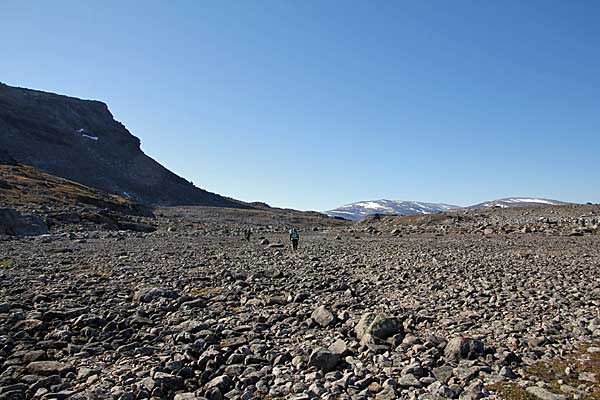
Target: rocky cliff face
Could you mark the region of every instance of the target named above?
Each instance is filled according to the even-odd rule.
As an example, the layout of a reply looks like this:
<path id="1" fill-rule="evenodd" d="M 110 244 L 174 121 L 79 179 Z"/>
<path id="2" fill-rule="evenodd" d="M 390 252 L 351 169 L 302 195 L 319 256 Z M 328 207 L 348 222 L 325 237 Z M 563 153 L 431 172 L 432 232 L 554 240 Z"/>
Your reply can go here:
<path id="1" fill-rule="evenodd" d="M 131 134 L 122 123 L 115 121 L 106 104 L 98 101 L 83 100 L 60 95 L 0 84 L 0 159 L 31 165 L 45 172 L 79 182 L 112 193 L 116 193 L 145 204 L 164 205 L 198 205 L 248 208 L 246 204 L 211 193 L 195 187 L 189 182 L 173 173 L 142 152 L 139 139 Z"/>

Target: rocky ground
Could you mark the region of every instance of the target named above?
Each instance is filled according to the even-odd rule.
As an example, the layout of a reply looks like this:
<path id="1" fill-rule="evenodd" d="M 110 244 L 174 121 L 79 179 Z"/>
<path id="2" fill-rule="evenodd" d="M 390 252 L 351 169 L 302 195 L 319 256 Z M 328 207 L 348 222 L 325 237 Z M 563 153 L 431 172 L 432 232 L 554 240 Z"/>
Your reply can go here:
<path id="1" fill-rule="evenodd" d="M 4 237 L 0 246 L 0 399 L 46 398 L 59 399 L 224 399 L 478 399 L 482 397 L 516 399 L 599 399 L 600 340 L 600 237 L 593 223 L 600 210 L 597 206 L 532 209 L 429 218 L 346 223 L 308 215 L 199 208 L 166 208 L 155 211 L 155 232 L 108 231 L 76 232 L 53 231 L 48 235 L 26 238 Z M 286 232 L 292 225 L 301 229 L 301 247 L 295 254 L 289 249 Z M 253 229 L 250 243 L 243 240 L 243 229 Z"/>

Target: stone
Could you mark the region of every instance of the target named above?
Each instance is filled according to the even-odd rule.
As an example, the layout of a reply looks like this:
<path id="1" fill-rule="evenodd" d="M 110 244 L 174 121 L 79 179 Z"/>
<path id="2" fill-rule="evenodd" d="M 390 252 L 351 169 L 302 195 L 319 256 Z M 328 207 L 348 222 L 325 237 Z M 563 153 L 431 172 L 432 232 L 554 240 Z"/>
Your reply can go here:
<path id="1" fill-rule="evenodd" d="M 441 397 L 442 398 L 452 398 L 454 394 L 454 392 L 445 384 L 439 381 L 435 381 L 427 387 L 427 389 L 432 395 Z"/>
<path id="2" fill-rule="evenodd" d="M 314 321 L 322 327 L 326 327 L 332 324 L 335 320 L 335 316 L 324 306 L 319 306 L 312 312 L 311 317 Z"/>
<path id="3" fill-rule="evenodd" d="M 333 352 L 329 350 L 320 348 L 321 349 L 315 349 L 311 354 L 309 358 L 309 365 L 313 366 L 322 371 L 327 372 L 332 371 L 336 366 L 340 359 L 340 354 Z"/>
<path id="4" fill-rule="evenodd" d="M 205 385 L 205 390 L 209 391 L 214 388 L 216 388 L 222 393 L 226 393 L 232 384 L 232 381 L 230 377 L 226 375 L 224 375 L 216 377 L 209 382 Z"/>
<path id="5" fill-rule="evenodd" d="M 195 400 L 199 398 L 192 392 L 186 392 L 188 393 L 179 393 L 174 396 L 174 400 Z"/>
<path id="6" fill-rule="evenodd" d="M 597 380 L 597 376 L 595 373 L 587 372 L 583 372 L 578 375 L 578 380 L 592 383 L 597 383 L 598 379 Z"/>
<path id="7" fill-rule="evenodd" d="M 466 382 L 470 381 L 478 375 L 481 367 L 476 366 L 472 366 L 464 365 L 461 363 L 458 367 L 453 370 L 453 376 L 460 381 Z"/>
<path id="8" fill-rule="evenodd" d="M 355 327 L 355 332 L 356 336 L 360 341 L 366 335 L 370 335 L 377 338 L 385 340 L 386 339 L 393 335 L 403 332 L 402 321 L 396 318 L 391 318 L 375 313 L 367 313 L 363 315 L 358 323 Z"/>
<path id="9" fill-rule="evenodd" d="M 61 375 L 73 369 L 70 365 L 63 363 L 55 361 L 35 361 L 28 364 L 27 367 L 28 372 L 35 374 L 43 375 L 47 376 L 52 375 Z"/>
<path id="10" fill-rule="evenodd" d="M 449 381 L 453 376 L 453 367 L 449 366 L 450 365 L 446 365 L 444 366 L 438 367 L 432 369 L 432 372 L 435 378 L 439 381 L 445 384 L 447 384 Z"/>
<path id="11" fill-rule="evenodd" d="M 134 301 L 145 303 L 149 303 L 159 298 L 174 299 L 178 297 L 178 293 L 173 290 L 165 288 L 156 287 L 152 288 L 141 289 L 134 294 Z"/>
<path id="12" fill-rule="evenodd" d="M 348 349 L 347 345 L 345 341 L 341 339 L 337 339 L 332 345 L 330 345 L 328 349 L 332 352 L 336 354 L 339 354 L 341 358 L 342 357 L 345 356 L 348 351 Z"/>
<path id="13" fill-rule="evenodd" d="M 392 387 L 386 387 L 380 392 L 376 394 L 375 399 L 378 400 L 396 400 L 398 397 L 396 390 Z"/>
<path id="14" fill-rule="evenodd" d="M 422 386 L 421 382 L 412 374 L 407 374 L 405 375 L 400 377 L 398 381 L 398 385 L 402 387 L 409 388 L 413 387 L 414 388 L 418 388 Z"/>
<path id="15" fill-rule="evenodd" d="M 499 375 L 505 378 L 510 380 L 518 378 L 518 376 L 514 373 L 510 367 L 504 366 L 500 369 L 499 374 Z"/>
<path id="16" fill-rule="evenodd" d="M 526 388 L 527 392 L 542 400 L 566 400 L 567 398 L 566 396 L 558 394 L 556 394 L 538 386 L 531 386 Z"/>
<path id="17" fill-rule="evenodd" d="M 479 400 L 489 395 L 489 393 L 481 381 L 477 381 L 465 388 L 465 390 L 459 395 L 459 400 Z"/>
<path id="18" fill-rule="evenodd" d="M 140 385 L 144 387 L 149 391 L 152 392 L 157 386 L 157 382 L 153 379 L 150 377 L 146 377 L 140 381 Z"/>
<path id="19" fill-rule="evenodd" d="M 97 375 L 100 374 L 100 371 L 88 368 L 82 367 L 83 368 L 79 368 L 77 375 L 77 379 L 85 380 L 86 379 L 93 375 Z"/>
<path id="20" fill-rule="evenodd" d="M 157 385 L 166 387 L 170 390 L 177 390 L 183 387 L 183 378 L 168 373 L 160 372 L 156 372 L 154 375 L 154 380 Z"/>
<path id="21" fill-rule="evenodd" d="M 454 361 L 458 361 L 462 359 L 474 359 L 484 354 L 484 343 L 479 340 L 466 337 L 455 337 L 447 343 L 444 352 L 446 358 Z"/>

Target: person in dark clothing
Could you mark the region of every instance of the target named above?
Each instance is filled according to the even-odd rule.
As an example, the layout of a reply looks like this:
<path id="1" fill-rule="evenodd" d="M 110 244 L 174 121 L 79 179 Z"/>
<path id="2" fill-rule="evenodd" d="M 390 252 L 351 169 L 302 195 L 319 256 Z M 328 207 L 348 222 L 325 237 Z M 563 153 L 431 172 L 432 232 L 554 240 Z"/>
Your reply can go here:
<path id="1" fill-rule="evenodd" d="M 292 229 L 290 232 L 290 238 L 292 245 L 293 250 L 296 251 L 298 247 L 299 239 L 300 238 L 299 234 L 296 229 Z"/>
<path id="2" fill-rule="evenodd" d="M 250 241 L 251 234 L 251 230 L 250 229 L 246 229 L 244 232 L 245 237 L 246 241 Z"/>

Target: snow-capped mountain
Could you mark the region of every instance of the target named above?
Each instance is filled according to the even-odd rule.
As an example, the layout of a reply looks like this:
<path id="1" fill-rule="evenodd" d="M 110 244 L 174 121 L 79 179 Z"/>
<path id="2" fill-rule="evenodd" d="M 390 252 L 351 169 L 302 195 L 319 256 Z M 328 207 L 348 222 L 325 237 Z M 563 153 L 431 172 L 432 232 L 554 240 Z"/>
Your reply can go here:
<path id="1" fill-rule="evenodd" d="M 345 205 L 336 209 L 324 212 L 326 214 L 332 217 L 341 217 L 350 220 L 358 220 L 368 215 L 377 214 L 414 215 L 415 214 L 430 214 L 443 212 L 461 208 L 457 206 L 439 203 L 433 203 L 406 201 L 390 200 L 376 200 L 374 201 L 366 201 L 353 203 Z"/>
<path id="2" fill-rule="evenodd" d="M 471 206 L 466 208 L 472 209 L 493 208 L 504 208 L 514 207 L 535 206 L 560 205 L 566 205 L 571 203 L 569 203 L 556 200 L 538 198 L 516 197 L 514 198 L 506 198 L 488 201 Z"/>
<path id="3" fill-rule="evenodd" d="M 338 208 L 323 213 L 332 217 L 340 217 L 350 220 L 359 220 L 367 215 L 378 214 L 408 215 L 421 214 L 431 214 L 463 209 L 507 208 L 512 207 L 539 206 L 562 205 L 572 204 L 570 203 L 549 199 L 537 198 L 516 197 L 512 198 L 506 198 L 488 201 L 471 206 L 463 207 L 441 203 L 432 203 L 394 200 L 383 200 L 365 201 L 348 204 Z"/>

